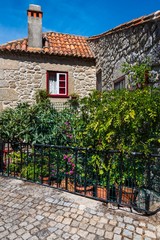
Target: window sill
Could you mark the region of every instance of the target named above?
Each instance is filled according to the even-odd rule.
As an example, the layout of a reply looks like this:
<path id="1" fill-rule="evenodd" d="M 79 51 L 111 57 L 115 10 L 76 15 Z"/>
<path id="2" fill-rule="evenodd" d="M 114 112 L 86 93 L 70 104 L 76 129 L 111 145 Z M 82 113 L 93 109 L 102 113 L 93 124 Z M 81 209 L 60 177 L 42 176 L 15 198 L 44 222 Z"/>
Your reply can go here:
<path id="1" fill-rule="evenodd" d="M 69 96 L 67 95 L 50 95 L 49 93 L 48 97 L 51 98 L 69 98 Z"/>

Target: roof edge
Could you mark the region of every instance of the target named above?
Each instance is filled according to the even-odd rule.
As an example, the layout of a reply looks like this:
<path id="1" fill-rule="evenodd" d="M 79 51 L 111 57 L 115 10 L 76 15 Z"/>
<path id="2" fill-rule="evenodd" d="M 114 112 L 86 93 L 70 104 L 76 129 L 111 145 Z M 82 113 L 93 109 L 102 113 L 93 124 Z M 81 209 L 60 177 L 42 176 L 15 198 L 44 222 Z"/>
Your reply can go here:
<path id="1" fill-rule="evenodd" d="M 28 50 L 27 51 L 18 49 L 15 50 L 11 49 L 4 49 L 0 48 L 0 52 L 9 53 L 13 53 L 17 54 L 15 53 L 19 54 L 17 53 L 33 54 L 46 55 L 51 56 L 66 57 L 71 57 L 80 59 L 91 60 L 95 60 L 95 56 L 85 56 L 77 55 L 69 54 L 71 55 L 65 54 L 55 53 L 51 53 L 47 51 L 46 52 L 42 49 L 36 49 L 36 51 Z"/>
<path id="2" fill-rule="evenodd" d="M 153 21 L 159 19 L 160 19 L 160 10 L 157 10 L 157 11 L 151 14 L 137 18 L 125 23 L 121 24 L 116 27 L 109 30 L 100 34 L 89 37 L 88 40 L 95 40 L 107 35 L 109 35 L 113 33 L 121 31 L 132 27 L 135 26 L 146 23 L 146 22 Z"/>

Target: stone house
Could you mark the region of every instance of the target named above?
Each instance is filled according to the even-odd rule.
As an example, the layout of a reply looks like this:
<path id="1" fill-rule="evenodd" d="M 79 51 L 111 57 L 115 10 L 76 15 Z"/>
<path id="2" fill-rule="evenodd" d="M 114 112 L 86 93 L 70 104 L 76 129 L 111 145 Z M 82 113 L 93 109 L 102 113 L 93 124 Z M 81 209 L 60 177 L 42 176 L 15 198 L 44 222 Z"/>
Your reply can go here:
<path id="1" fill-rule="evenodd" d="M 29 9 L 27 13 L 28 17 L 28 38 L 11 42 L 0 46 L 0 110 L 4 109 L 9 106 L 14 107 L 18 103 L 27 101 L 29 103 L 33 103 L 35 100 L 35 93 L 37 89 L 47 89 L 49 96 L 53 102 L 63 102 L 68 99 L 69 95 L 75 92 L 82 96 L 87 95 L 90 91 L 96 87 L 96 72 L 94 55 L 87 42 L 87 38 L 83 37 L 52 32 L 42 33 L 42 16 L 41 7 L 36 5 L 30 5 Z"/>
<path id="2" fill-rule="evenodd" d="M 68 99 L 70 94 L 77 93 L 82 97 L 87 95 L 92 89 L 107 90 L 114 88 L 126 87 L 126 79 L 121 70 L 122 62 L 133 62 L 138 60 L 142 60 L 149 56 L 152 62 L 153 67 L 158 74 L 160 70 L 159 66 L 160 62 L 159 56 L 160 52 L 160 13 L 159 11 L 147 16 L 139 18 L 122 25 L 102 34 L 88 38 L 79 36 L 72 35 L 53 32 L 42 33 L 42 20 L 43 14 L 40 6 L 31 4 L 27 12 L 28 18 L 28 38 L 23 39 L 10 42 L 0 46 L 0 110 L 4 109 L 9 106 L 14 107 L 17 103 L 26 101 L 32 104 L 35 100 L 35 93 L 37 89 L 47 89 L 50 99 L 54 102 L 64 102 Z"/>
<path id="3" fill-rule="evenodd" d="M 129 63 L 142 62 L 148 58 L 152 67 L 154 74 L 153 78 L 158 80 L 156 84 L 160 84 L 160 11 L 155 12 L 155 13 L 135 19 L 131 21 L 121 25 L 111 30 L 96 36 L 90 37 L 88 41 L 94 53 L 96 61 L 96 69 L 98 85 L 99 89 L 107 90 L 115 88 L 116 89 L 124 87 L 127 85 L 127 77 L 122 74 L 122 64 L 126 62 Z"/>

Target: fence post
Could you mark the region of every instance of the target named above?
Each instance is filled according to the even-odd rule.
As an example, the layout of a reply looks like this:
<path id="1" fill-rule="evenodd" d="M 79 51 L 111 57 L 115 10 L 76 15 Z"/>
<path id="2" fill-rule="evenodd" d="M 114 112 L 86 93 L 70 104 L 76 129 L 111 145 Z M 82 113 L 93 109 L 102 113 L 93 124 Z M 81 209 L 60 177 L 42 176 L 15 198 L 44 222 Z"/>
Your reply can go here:
<path id="1" fill-rule="evenodd" d="M 0 141 L 0 172 L 3 172 L 3 155 L 4 143 L 1 138 Z"/>
<path id="2" fill-rule="evenodd" d="M 151 162 L 149 161 L 151 161 L 149 155 L 147 158 L 147 167 L 146 171 L 147 169 L 146 175 L 147 179 L 146 180 L 146 184 L 145 199 L 145 210 L 148 211 L 149 211 L 150 207 L 150 193 L 151 179 L 151 171 L 150 166 Z"/>

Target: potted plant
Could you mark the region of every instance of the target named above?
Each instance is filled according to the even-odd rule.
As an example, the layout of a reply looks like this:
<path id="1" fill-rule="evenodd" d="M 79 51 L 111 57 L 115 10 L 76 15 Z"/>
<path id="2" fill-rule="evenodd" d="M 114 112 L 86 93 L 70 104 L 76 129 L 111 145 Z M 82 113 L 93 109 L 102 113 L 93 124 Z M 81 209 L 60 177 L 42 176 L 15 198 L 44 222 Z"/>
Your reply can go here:
<path id="1" fill-rule="evenodd" d="M 42 167 L 39 167 L 40 177 L 41 182 L 44 184 L 49 184 L 50 182 L 50 181 L 49 166 L 47 165 L 42 165 Z"/>
<path id="2" fill-rule="evenodd" d="M 27 165 L 23 165 L 22 169 L 21 174 L 22 177 L 28 180 L 37 181 L 39 177 L 40 171 L 39 167 L 36 165 L 38 164 L 30 163 Z"/>
<path id="3" fill-rule="evenodd" d="M 8 172 L 12 174 L 10 175 L 16 176 L 20 176 L 22 168 L 23 163 L 25 158 L 25 154 L 23 153 L 22 155 L 21 152 L 17 151 L 19 152 L 13 152 L 9 153 L 7 157 L 9 162 L 7 169 Z"/>

